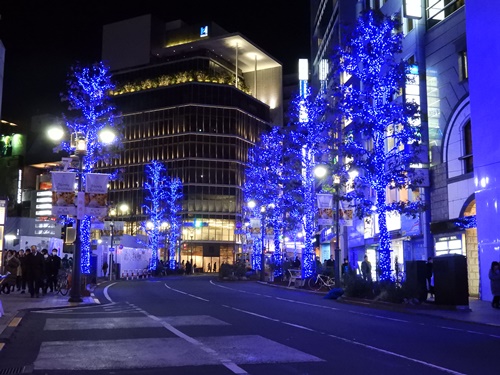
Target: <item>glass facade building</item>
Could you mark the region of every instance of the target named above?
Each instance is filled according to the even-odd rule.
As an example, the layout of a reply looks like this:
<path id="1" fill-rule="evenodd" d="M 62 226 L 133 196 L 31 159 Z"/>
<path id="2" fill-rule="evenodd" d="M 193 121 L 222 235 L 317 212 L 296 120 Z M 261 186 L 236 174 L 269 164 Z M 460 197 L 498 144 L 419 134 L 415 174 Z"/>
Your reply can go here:
<path id="1" fill-rule="evenodd" d="M 169 177 L 179 177 L 183 184 L 182 218 L 183 222 L 182 237 L 179 247 L 179 261 L 191 259 L 199 267 L 211 263 L 232 262 L 236 253 L 240 252 L 240 238 L 235 233 L 236 226 L 241 220 L 244 173 L 248 150 L 256 141 L 261 133 L 280 117 L 273 116 L 280 107 L 264 102 L 263 96 L 272 97 L 271 92 L 281 92 L 281 65 L 266 57 L 262 62 L 263 71 L 259 70 L 259 61 L 245 72 L 245 62 L 238 57 L 247 42 L 242 36 L 237 36 L 235 51 L 229 59 L 223 56 L 229 42 L 235 38 L 234 33 L 227 37 L 222 31 L 213 38 L 201 39 L 195 35 L 196 27 L 182 25 L 173 30 L 177 36 L 185 34 L 184 40 L 195 40 L 181 45 L 157 47 L 148 64 L 112 69 L 124 63 L 119 58 L 110 60 L 116 89 L 113 93 L 113 101 L 123 117 L 123 150 L 110 164 L 100 167 L 99 172 L 108 173 L 121 169 L 120 179 L 110 182 L 110 201 L 114 204 L 126 203 L 131 209 L 129 214 L 116 219 L 125 220 L 125 233 L 131 235 L 140 233 L 140 224 L 147 219 L 143 210 L 144 198 L 145 166 L 153 160 L 164 161 Z M 128 24 L 125 20 L 104 32 L 112 30 L 120 38 L 119 30 Z M 142 18 L 147 29 L 150 18 Z M 255 54 L 266 55 L 253 46 Z M 168 29 L 163 40 L 170 40 Z M 194 220 L 203 223 L 195 228 Z M 269 82 L 269 77 L 274 77 L 274 82 Z M 162 258 L 165 252 L 159 251 Z"/>

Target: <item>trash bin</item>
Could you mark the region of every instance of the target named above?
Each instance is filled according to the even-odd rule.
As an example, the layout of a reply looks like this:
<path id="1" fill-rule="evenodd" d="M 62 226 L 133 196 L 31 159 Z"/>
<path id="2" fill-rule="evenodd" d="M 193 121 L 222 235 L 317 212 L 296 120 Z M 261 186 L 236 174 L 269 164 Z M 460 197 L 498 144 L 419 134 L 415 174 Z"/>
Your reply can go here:
<path id="1" fill-rule="evenodd" d="M 405 261 L 405 269 L 406 279 L 405 283 L 410 291 L 413 293 L 412 297 L 417 298 L 420 302 L 426 301 L 427 297 L 426 269 L 426 261 L 417 260 L 411 261 Z"/>
<path id="2" fill-rule="evenodd" d="M 469 306 L 469 300 L 467 266 L 467 261 L 465 256 L 456 254 L 436 256 L 433 261 L 435 300 L 436 305 L 464 306 Z"/>

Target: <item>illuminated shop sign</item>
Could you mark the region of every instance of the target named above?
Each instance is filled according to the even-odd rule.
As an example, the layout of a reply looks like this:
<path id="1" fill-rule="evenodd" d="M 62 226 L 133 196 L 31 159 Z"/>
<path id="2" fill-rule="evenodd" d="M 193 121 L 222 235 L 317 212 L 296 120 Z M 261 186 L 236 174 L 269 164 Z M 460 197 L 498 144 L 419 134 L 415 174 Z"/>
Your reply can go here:
<path id="1" fill-rule="evenodd" d="M 208 25 L 206 26 L 202 26 L 200 29 L 200 37 L 208 37 Z"/>

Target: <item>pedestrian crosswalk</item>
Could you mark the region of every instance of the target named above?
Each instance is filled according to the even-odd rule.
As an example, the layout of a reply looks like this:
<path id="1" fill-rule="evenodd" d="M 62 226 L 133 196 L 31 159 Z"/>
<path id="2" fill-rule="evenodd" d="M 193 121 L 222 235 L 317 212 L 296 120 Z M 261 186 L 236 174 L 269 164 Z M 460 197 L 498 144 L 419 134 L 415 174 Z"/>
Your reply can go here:
<path id="1" fill-rule="evenodd" d="M 68 340 L 46 341 L 42 342 L 38 355 L 34 363 L 34 369 L 42 371 L 57 370 L 73 371 L 80 370 L 108 370 L 150 368 L 164 368 L 186 366 L 224 365 L 234 373 L 245 374 L 240 365 L 275 363 L 310 362 L 322 362 L 322 359 L 258 335 L 187 336 L 179 330 L 186 326 L 229 326 L 229 323 L 208 315 L 162 316 L 153 316 L 146 313 L 138 316 L 109 316 L 114 309 L 109 309 L 107 316 L 97 315 L 93 316 L 77 314 L 71 317 L 48 317 L 45 322 L 44 331 L 48 332 L 63 331 Z M 102 337 L 102 330 L 123 330 L 135 328 L 169 330 L 166 335 L 163 331 L 154 337 L 146 337 L 111 339 L 93 339 L 92 335 L 81 341 L 81 331 L 77 340 L 71 331 L 92 330 L 99 329 Z"/>

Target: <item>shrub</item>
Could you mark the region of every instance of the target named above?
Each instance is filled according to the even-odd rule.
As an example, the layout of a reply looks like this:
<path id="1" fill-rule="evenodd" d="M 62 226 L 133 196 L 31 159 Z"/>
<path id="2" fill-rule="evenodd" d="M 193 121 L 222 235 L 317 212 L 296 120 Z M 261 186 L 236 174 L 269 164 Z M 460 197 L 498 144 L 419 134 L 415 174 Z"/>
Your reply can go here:
<path id="1" fill-rule="evenodd" d="M 223 279 L 233 275 L 233 266 L 229 264 L 225 263 L 222 263 L 219 269 L 219 279 Z"/>
<path id="2" fill-rule="evenodd" d="M 404 303 L 408 301 L 418 301 L 418 297 L 419 291 L 413 284 L 404 282 L 402 284 L 396 281 L 385 281 L 376 284 L 375 289 L 375 293 L 378 300 L 394 303 Z"/>
<path id="3" fill-rule="evenodd" d="M 373 298 L 374 294 L 373 293 L 373 288 L 372 283 L 365 280 L 358 276 L 354 277 L 354 276 L 346 280 L 345 295 L 349 297 L 366 298 Z"/>

